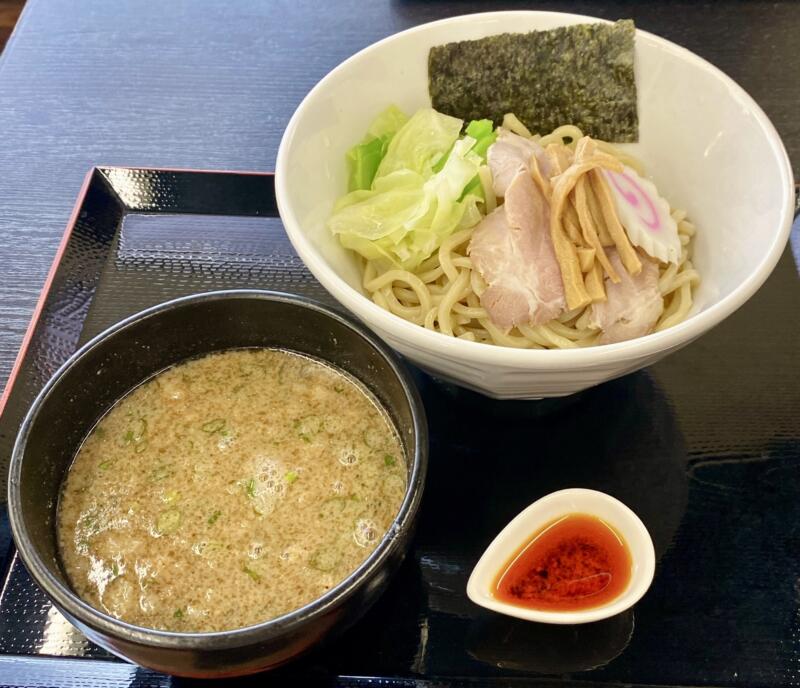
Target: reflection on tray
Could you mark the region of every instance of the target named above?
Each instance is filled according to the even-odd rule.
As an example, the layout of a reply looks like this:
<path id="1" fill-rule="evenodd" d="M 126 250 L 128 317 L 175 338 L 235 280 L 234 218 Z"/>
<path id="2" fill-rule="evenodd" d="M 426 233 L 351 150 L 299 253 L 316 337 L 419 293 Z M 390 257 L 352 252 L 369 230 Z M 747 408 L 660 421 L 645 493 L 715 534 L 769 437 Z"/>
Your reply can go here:
<path id="1" fill-rule="evenodd" d="M 580 672 L 598 668 L 609 663 L 623 651 L 630 641 L 634 627 L 634 612 L 630 610 L 611 618 L 594 623 L 572 626 L 563 626 L 540 624 L 496 615 L 488 619 L 476 621 L 472 626 L 467 637 L 467 649 L 470 655 L 480 661 L 499 668 L 546 674 L 559 674 Z"/>

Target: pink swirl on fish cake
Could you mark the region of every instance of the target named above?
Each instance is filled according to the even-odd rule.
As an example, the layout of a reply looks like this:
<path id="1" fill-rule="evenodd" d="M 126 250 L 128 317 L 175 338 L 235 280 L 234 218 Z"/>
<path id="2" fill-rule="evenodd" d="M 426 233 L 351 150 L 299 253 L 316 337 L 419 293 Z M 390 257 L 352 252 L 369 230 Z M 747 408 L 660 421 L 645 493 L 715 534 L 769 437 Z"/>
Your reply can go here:
<path id="1" fill-rule="evenodd" d="M 661 219 L 656 207 L 647 191 L 625 172 L 619 173 L 606 171 L 606 175 L 622 197 L 635 211 L 644 224 L 656 233 L 662 229 Z"/>

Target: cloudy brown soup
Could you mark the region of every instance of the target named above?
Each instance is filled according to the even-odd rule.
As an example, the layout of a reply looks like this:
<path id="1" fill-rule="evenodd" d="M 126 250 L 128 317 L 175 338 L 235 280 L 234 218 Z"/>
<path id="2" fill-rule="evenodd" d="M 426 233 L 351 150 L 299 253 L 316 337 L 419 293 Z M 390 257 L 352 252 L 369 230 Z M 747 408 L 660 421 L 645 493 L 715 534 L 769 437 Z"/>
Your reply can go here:
<path id="1" fill-rule="evenodd" d="M 117 403 L 86 438 L 65 479 L 58 510 L 58 536 L 63 565 L 75 592 L 96 608 L 138 626 L 179 631 L 218 631 L 251 625 L 293 610 L 319 597 L 351 573 L 372 552 L 396 516 L 406 490 L 406 464 L 397 434 L 385 411 L 357 381 L 330 366 L 298 354 L 278 349 L 244 349 L 216 353 L 177 365 L 146 382 Z"/>

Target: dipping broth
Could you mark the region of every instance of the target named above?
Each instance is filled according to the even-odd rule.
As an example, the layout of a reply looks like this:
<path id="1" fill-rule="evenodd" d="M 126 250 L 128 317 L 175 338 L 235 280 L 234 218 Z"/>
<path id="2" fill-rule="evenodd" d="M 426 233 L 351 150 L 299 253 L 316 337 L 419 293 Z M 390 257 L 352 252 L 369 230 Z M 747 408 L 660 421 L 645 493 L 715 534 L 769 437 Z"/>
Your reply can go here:
<path id="1" fill-rule="evenodd" d="M 86 438 L 66 476 L 59 503 L 57 528 L 62 561 L 73 588 L 87 603 L 122 620 L 145 627 L 178 631 L 220 631 L 256 624 L 309 603 L 343 580 L 374 550 L 397 514 L 406 490 L 406 464 L 397 433 L 385 412 L 357 381 L 338 370 L 302 355 L 278 349 L 244 349 L 216 353 L 180 364 L 155 376 L 119 401 Z"/>

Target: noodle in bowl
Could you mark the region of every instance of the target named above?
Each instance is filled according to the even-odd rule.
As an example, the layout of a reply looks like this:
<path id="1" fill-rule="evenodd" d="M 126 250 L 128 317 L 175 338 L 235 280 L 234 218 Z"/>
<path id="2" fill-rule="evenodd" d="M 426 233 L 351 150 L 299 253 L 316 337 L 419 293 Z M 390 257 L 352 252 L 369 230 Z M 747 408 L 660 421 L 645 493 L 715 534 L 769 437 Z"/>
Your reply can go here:
<path id="1" fill-rule="evenodd" d="M 521 325 L 506 333 L 494 324 L 479 300 L 487 285 L 469 257 L 467 248 L 477 225 L 454 233 L 444 241 L 438 251 L 414 271 L 396 269 L 382 270 L 379 261 L 365 261 L 363 287 L 375 303 L 395 315 L 441 333 L 470 341 L 518 348 L 561 349 L 589 346 L 597 342 L 599 330 L 589 326 L 591 312 L 588 306 L 566 311 L 563 315 L 542 325 Z M 655 332 L 683 322 L 693 306 L 693 289 L 699 285 L 700 276 L 690 259 L 695 228 L 683 210 L 672 210 L 671 215 L 677 226 L 682 248 L 679 262 L 660 265 L 658 287 L 666 306 L 655 324 Z M 546 136 L 534 137 L 542 148 L 570 139 L 572 149 L 584 132 L 572 125 L 564 125 Z M 643 165 L 635 157 L 605 142 L 598 142 L 600 148 L 643 175 Z M 494 193 L 488 187 L 484 192 L 489 199 Z"/>
<path id="2" fill-rule="evenodd" d="M 313 274 L 342 303 L 398 351 L 435 376 L 498 398 L 539 398 L 573 393 L 645 366 L 692 341 L 732 313 L 754 293 L 771 272 L 787 241 L 793 206 L 793 180 L 786 153 L 771 123 L 747 94 L 721 72 L 693 54 L 665 40 L 639 30 L 636 35 L 636 70 L 640 131 L 639 142 L 608 150 L 636 169 L 636 158 L 673 206 L 672 217 L 678 224 L 683 255 L 677 265 L 661 265 L 658 285 L 666 307 L 652 334 L 620 343 L 589 347 L 598 332 L 586 327 L 582 312 L 570 311 L 544 325 L 516 328 L 507 333 L 492 327 L 478 299 L 484 286 L 467 253 L 472 228 L 451 235 L 436 254 L 414 271 L 389 274 L 342 247 L 325 225 L 334 203 L 345 190 L 344 152 L 363 134 L 372 118 L 391 102 L 410 113 L 427 105 L 427 54 L 431 46 L 505 32 L 520 32 L 602 20 L 574 15 L 542 12 L 499 12 L 458 17 L 424 25 L 387 38 L 350 58 L 324 78 L 303 101 L 287 128 L 277 157 L 276 190 L 281 217 L 294 247 Z"/>

